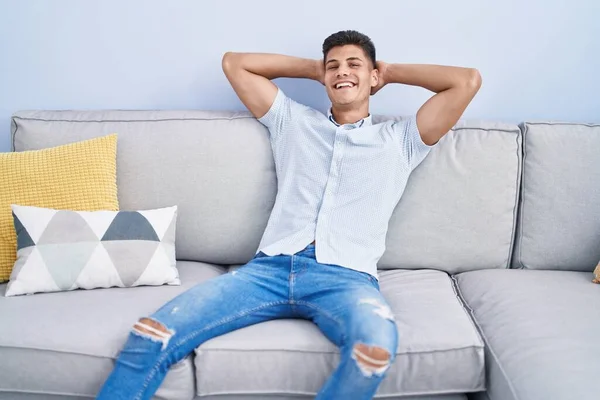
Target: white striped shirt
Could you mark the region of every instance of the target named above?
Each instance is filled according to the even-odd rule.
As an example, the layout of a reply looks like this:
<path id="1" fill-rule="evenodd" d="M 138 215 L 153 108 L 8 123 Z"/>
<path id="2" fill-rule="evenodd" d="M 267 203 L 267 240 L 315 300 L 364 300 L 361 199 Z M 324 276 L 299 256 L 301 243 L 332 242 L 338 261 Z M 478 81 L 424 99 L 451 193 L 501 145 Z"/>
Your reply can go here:
<path id="1" fill-rule="evenodd" d="M 329 111 L 327 115 L 288 98 L 280 88 L 269 111 L 258 120 L 269 129 L 276 170 L 278 190 L 276 200 L 258 249 L 267 255 L 294 255 L 316 239 L 315 252 L 317 263 L 334 264 L 370 274 L 377 278 L 377 263 L 384 252 L 389 220 L 405 188 L 409 175 L 425 157 L 433 146 L 426 145 L 422 140 L 416 124 L 416 116 L 400 121 L 387 121 L 373 126 L 370 115 L 354 124 L 338 125 Z"/>

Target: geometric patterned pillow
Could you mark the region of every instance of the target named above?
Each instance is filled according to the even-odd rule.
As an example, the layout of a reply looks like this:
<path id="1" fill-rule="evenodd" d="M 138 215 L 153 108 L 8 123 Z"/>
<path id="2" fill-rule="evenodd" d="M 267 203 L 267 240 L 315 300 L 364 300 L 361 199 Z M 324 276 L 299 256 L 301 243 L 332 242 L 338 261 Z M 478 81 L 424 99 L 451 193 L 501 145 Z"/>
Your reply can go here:
<path id="1" fill-rule="evenodd" d="M 176 206 L 152 210 L 134 211 L 74 211 L 15 205 L 11 205 L 17 238 L 17 259 L 12 270 L 5 296 L 84 289 L 116 287 L 130 287 L 142 285 L 180 285 L 179 275 L 176 265 L 175 245 L 177 210 Z"/>
<path id="2" fill-rule="evenodd" d="M 593 282 L 599 284 L 600 284 L 600 262 L 599 262 L 594 271 L 594 277 Z"/>

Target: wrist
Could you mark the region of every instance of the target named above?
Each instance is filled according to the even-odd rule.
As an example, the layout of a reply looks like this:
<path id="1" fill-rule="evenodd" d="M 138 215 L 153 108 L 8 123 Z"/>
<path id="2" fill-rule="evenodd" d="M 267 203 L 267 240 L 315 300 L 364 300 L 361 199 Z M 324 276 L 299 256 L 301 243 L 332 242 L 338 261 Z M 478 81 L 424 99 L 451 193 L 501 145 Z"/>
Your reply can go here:
<path id="1" fill-rule="evenodd" d="M 317 59 L 313 60 L 313 69 L 312 67 L 313 72 L 312 79 L 319 82 L 323 84 L 324 82 L 324 69 L 323 60 L 321 59 Z"/>
<path id="2" fill-rule="evenodd" d="M 376 67 L 378 71 L 379 84 L 383 86 L 389 82 L 390 82 L 389 77 L 389 64 L 383 61 L 377 61 L 376 63 Z"/>

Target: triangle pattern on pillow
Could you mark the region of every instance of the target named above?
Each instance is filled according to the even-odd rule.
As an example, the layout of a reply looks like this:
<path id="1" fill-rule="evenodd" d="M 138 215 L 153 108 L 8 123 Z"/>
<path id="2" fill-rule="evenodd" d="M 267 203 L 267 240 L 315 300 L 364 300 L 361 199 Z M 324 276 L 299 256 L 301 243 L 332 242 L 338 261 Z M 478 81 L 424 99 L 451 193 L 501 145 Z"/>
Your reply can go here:
<path id="1" fill-rule="evenodd" d="M 122 281 L 125 286 L 130 286 L 137 281 L 147 267 L 160 243 L 157 241 L 133 240 L 127 241 L 105 241 L 101 242 L 108 253 Z"/>
<path id="2" fill-rule="evenodd" d="M 58 211 L 53 209 L 42 208 L 29 206 L 12 205 L 13 212 L 19 219 L 21 223 L 27 231 L 34 243 L 37 243 L 53 217 Z"/>
<path id="3" fill-rule="evenodd" d="M 176 214 L 177 207 L 169 207 L 165 208 L 151 210 L 142 210 L 138 212 L 145 217 L 152 226 L 157 236 L 162 241 L 165 233 L 169 228 L 175 218 Z"/>
<path id="4" fill-rule="evenodd" d="M 29 260 L 33 259 L 32 252 L 36 250 L 36 246 L 27 247 L 17 250 L 17 259 L 15 263 L 11 272 L 11 280 L 15 280 L 19 279 L 19 275 L 21 271 L 24 267 L 29 261 Z"/>
<path id="5" fill-rule="evenodd" d="M 96 211 L 94 212 L 78 212 L 81 216 L 87 223 L 98 239 L 102 238 L 113 221 L 117 213 L 113 211 Z"/>
<path id="6" fill-rule="evenodd" d="M 163 236 L 161 237 L 161 241 L 169 243 L 175 243 L 176 239 L 176 223 L 177 219 L 176 217 L 172 218 L 172 219 L 170 224 Z"/>
<path id="7" fill-rule="evenodd" d="M 155 210 L 131 211 L 80 211 L 45 209 L 36 207 L 12 205 L 14 225 L 17 235 L 17 260 L 13 267 L 13 273 L 6 291 L 7 296 L 30 293 L 72 290 L 77 288 L 90 289 L 101 287 L 128 287 L 142 285 L 180 284 L 176 262 L 175 243 L 176 206 Z"/>
<path id="8" fill-rule="evenodd" d="M 75 282 L 99 243 L 97 242 L 84 242 L 61 244 L 38 245 L 37 248 L 41 255 L 47 268 L 54 280 L 57 286 L 62 290 L 69 290 Z"/>
<path id="9" fill-rule="evenodd" d="M 105 248 L 101 243 L 95 249 L 92 255 L 78 277 L 76 283 L 77 287 L 87 289 L 117 287 L 124 287 L 124 286 L 118 273 L 114 266 L 112 261 Z"/>
<path id="10" fill-rule="evenodd" d="M 178 271 L 175 264 L 172 263 L 173 260 L 168 256 L 162 243 L 158 247 L 146 268 L 133 285 L 136 286 L 141 282 L 144 284 L 157 285 L 165 283 L 170 284 L 180 284 Z"/>
<path id="11" fill-rule="evenodd" d="M 24 226 L 13 211 L 13 217 L 15 230 L 17 235 L 17 250 L 33 246 L 35 246 L 35 242 L 34 242 Z"/>
<path id="12" fill-rule="evenodd" d="M 153 227 L 143 215 L 135 211 L 122 211 L 117 214 L 101 240 L 103 241 L 116 241 L 129 240 L 134 241 L 138 240 L 143 241 L 159 241 L 158 237 Z"/>
<path id="13" fill-rule="evenodd" d="M 37 247 L 32 247 L 32 251 L 29 253 L 29 257 L 25 258 L 21 266 L 14 277 L 7 285 L 6 296 L 12 296 L 30 293 L 51 292 L 61 291 L 56 284 L 39 252 Z"/>
<path id="14" fill-rule="evenodd" d="M 78 212 L 73 211 L 61 210 L 56 213 L 52 218 L 37 243 L 39 245 L 51 244 L 70 243 L 98 241 L 98 237 L 94 233 L 85 220 Z"/>

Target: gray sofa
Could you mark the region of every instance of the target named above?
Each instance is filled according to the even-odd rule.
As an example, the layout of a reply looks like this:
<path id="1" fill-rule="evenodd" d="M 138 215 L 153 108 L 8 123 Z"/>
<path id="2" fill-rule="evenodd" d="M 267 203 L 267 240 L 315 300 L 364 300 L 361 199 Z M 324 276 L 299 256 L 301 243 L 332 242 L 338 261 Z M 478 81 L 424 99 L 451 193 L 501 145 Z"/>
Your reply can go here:
<path id="1" fill-rule="evenodd" d="M 461 121 L 415 170 L 389 224 L 386 252 L 379 263 L 381 287 L 394 312 L 401 335 L 397 358 L 376 398 L 412 400 L 596 400 L 600 396 L 597 385 L 600 374 L 600 285 L 591 284 L 592 271 L 600 258 L 600 125 L 549 123 L 514 124 Z M 276 196 L 276 177 L 267 130 L 247 113 L 188 111 L 19 111 L 12 118 L 13 151 L 38 149 L 118 132 L 118 183 L 121 209 L 136 210 L 178 205 L 177 254 L 182 286 L 101 289 L 4 298 L 6 284 L 0 285 L 0 399 L 89 399 L 95 395 L 106 378 L 134 322 L 192 286 L 245 263 L 254 256 Z M 300 399 L 313 397 L 338 361 L 337 349 L 309 321 L 279 320 L 252 326 L 208 341 L 170 371 L 156 397 L 162 399 Z"/>

